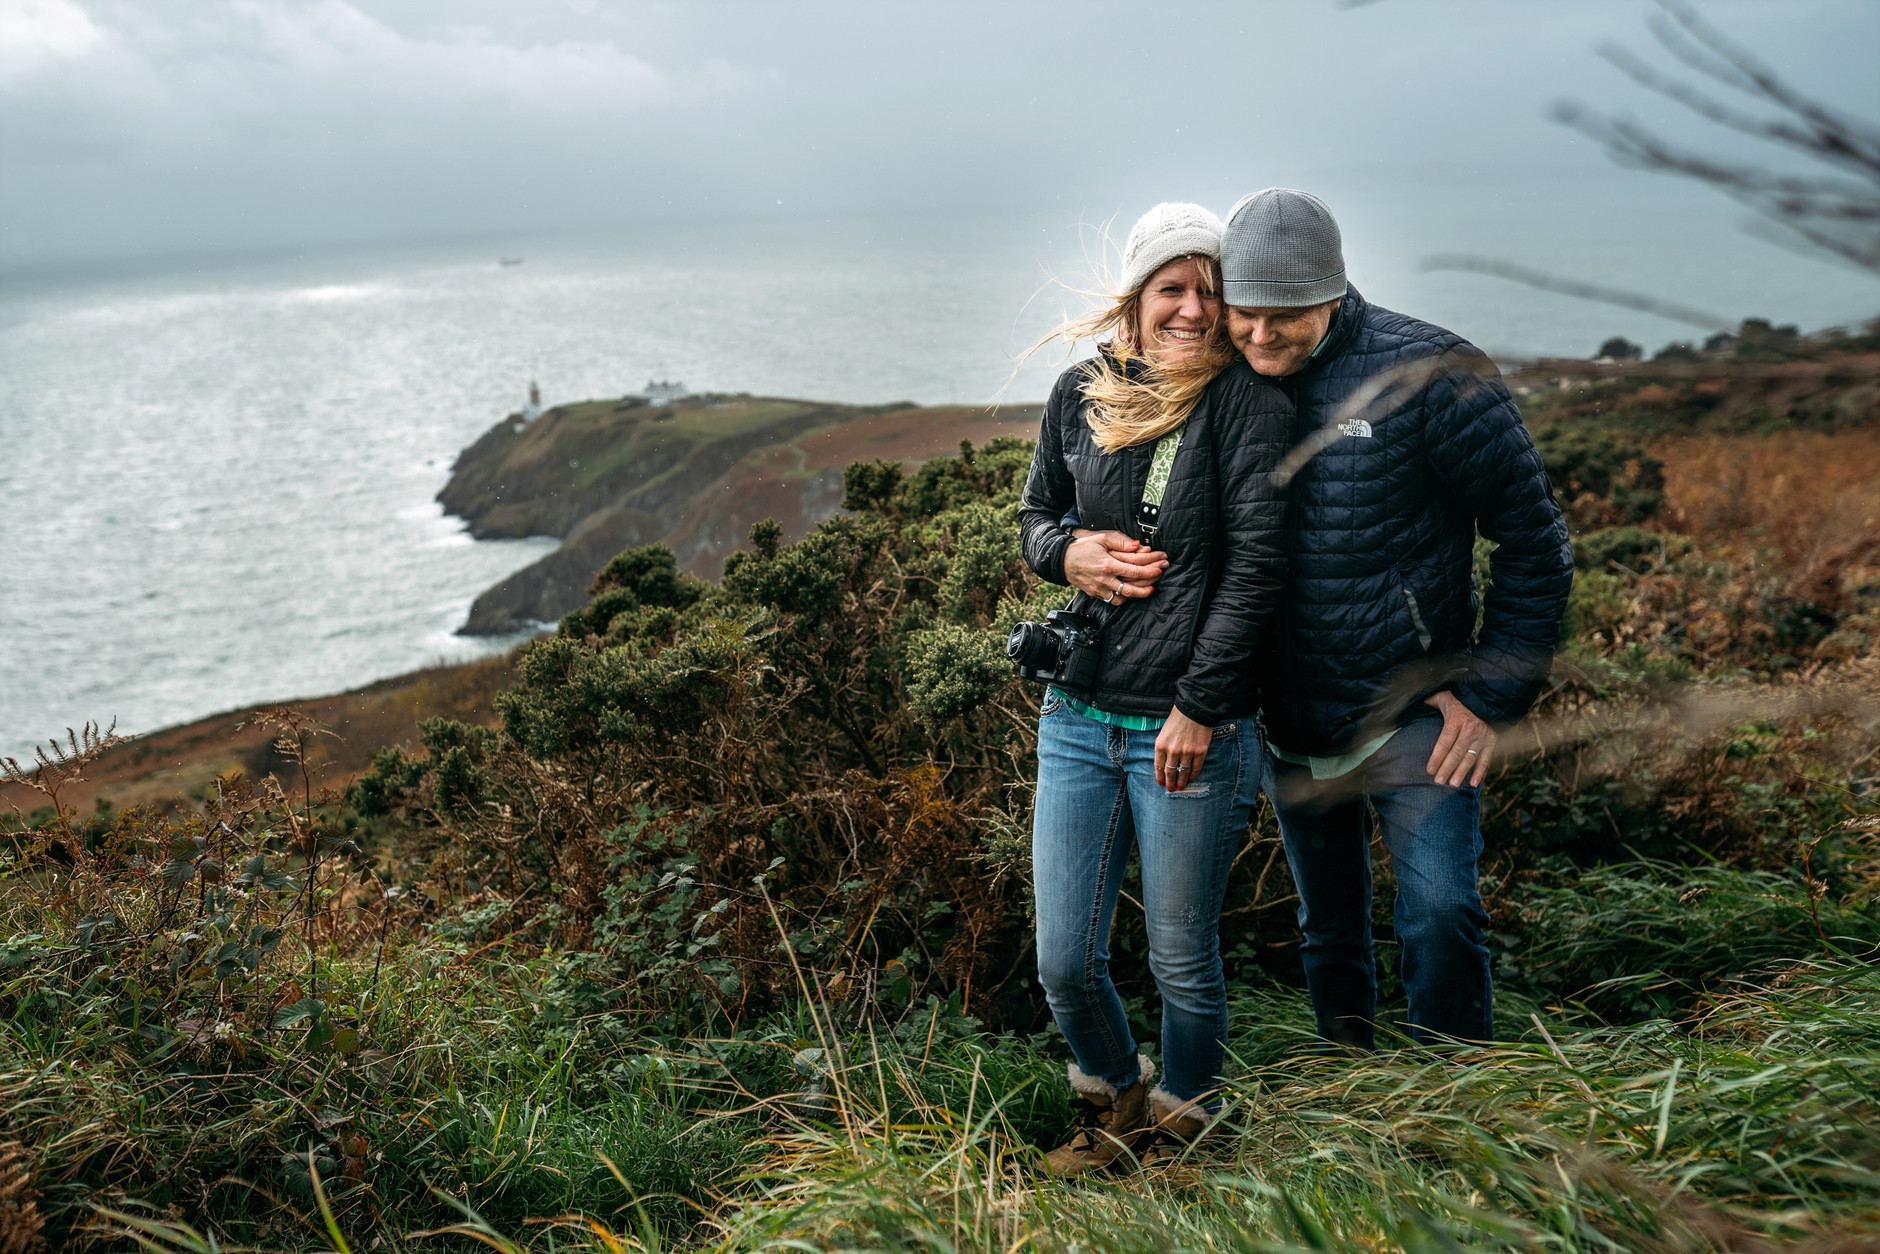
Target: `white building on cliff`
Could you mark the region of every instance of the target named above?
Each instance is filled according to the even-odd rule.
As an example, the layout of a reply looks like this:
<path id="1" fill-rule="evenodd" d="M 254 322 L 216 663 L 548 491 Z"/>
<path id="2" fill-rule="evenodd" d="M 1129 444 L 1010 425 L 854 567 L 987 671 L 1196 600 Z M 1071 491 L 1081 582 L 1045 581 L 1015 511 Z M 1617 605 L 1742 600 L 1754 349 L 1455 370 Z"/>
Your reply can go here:
<path id="1" fill-rule="evenodd" d="M 649 379 L 642 393 L 648 405 L 654 407 L 667 406 L 692 394 L 682 382 L 674 381 Z"/>

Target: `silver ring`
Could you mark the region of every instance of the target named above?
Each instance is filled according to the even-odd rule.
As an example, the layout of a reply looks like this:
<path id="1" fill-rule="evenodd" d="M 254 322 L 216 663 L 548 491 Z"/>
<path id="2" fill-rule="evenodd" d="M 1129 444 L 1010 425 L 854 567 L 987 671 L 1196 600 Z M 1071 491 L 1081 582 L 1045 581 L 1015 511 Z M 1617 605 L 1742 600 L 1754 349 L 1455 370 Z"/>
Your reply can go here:
<path id="1" fill-rule="evenodd" d="M 1465 751 L 1466 754 L 1471 755 L 1476 755 L 1478 751 L 1471 749 Z"/>
<path id="2" fill-rule="evenodd" d="M 1176 764 L 1173 769 L 1178 772 L 1184 772 L 1189 768 L 1184 764 Z"/>

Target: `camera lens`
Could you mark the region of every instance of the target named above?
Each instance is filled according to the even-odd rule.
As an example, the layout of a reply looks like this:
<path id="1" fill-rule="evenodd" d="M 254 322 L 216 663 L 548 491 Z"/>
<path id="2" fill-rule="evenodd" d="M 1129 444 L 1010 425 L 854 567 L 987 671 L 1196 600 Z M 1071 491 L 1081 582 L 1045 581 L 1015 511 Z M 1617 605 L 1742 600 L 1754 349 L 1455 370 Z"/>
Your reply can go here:
<path id="1" fill-rule="evenodd" d="M 1029 670 L 1051 671 L 1056 668 L 1058 649 L 1057 633 L 1042 624 L 1034 622 L 1021 622 L 1015 626 L 1008 638 L 1007 647 L 1008 658 L 1019 666 Z"/>

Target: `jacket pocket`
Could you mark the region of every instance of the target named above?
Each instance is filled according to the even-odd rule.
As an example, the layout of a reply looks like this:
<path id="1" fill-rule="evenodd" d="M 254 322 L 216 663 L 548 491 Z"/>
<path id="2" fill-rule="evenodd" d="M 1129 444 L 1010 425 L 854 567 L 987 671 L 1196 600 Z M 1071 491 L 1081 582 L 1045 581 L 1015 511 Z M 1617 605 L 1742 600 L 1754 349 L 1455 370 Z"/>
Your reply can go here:
<path id="1" fill-rule="evenodd" d="M 1431 629 L 1428 613 L 1432 608 L 1425 599 L 1419 597 L 1409 578 L 1401 567 L 1393 565 L 1388 568 L 1388 577 L 1397 597 L 1401 597 L 1405 614 L 1424 653 L 1431 651 L 1436 638 Z"/>
<path id="2" fill-rule="evenodd" d="M 1407 583 L 1400 583 L 1401 590 L 1406 602 L 1409 615 L 1418 637 L 1422 649 L 1427 652 L 1432 648 L 1433 637 L 1424 619 L 1420 605 L 1414 592 Z"/>

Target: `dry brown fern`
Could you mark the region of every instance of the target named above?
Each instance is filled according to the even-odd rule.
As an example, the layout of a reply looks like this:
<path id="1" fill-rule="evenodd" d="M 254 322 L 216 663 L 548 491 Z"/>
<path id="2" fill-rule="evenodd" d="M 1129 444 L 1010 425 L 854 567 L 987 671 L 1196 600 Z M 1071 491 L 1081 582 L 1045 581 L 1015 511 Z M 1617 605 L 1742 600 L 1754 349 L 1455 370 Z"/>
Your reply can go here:
<path id="1" fill-rule="evenodd" d="M 32 1182 L 30 1156 L 24 1146 L 17 1142 L 0 1142 L 0 1254 L 28 1254 L 42 1247 L 44 1220 L 38 1209 L 39 1195 Z"/>
<path id="2" fill-rule="evenodd" d="M 26 767 L 12 757 L 0 757 L 0 783 L 15 784 L 41 792 L 52 804 L 58 825 L 73 856 L 77 857 L 66 809 L 59 794 L 70 785 L 82 781 L 84 768 L 111 748 L 130 738 L 115 734 L 115 719 L 108 730 L 100 732 L 96 723 L 88 721 L 78 733 L 67 727 L 67 744 L 63 747 L 55 737 L 49 741 L 50 755 L 45 748 L 35 748 L 33 767 Z"/>

